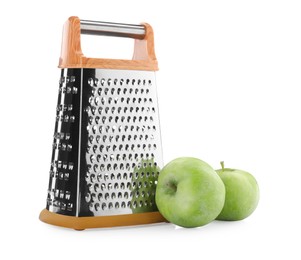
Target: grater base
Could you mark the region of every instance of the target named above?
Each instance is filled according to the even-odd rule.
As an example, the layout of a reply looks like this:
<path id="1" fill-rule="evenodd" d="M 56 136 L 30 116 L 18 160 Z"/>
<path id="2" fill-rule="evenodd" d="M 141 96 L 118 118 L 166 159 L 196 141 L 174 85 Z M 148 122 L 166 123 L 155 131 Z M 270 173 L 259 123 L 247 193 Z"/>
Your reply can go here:
<path id="1" fill-rule="evenodd" d="M 82 230 L 90 228 L 98 228 L 111 227 L 124 226 L 139 225 L 155 223 L 163 222 L 167 222 L 163 216 L 158 212 L 151 212 L 143 213 L 129 214 L 109 216 L 101 216 L 83 217 L 79 217 L 69 216 L 53 213 L 44 208 L 41 212 L 39 217 L 41 221 L 45 222 L 45 223 L 77 230 Z"/>

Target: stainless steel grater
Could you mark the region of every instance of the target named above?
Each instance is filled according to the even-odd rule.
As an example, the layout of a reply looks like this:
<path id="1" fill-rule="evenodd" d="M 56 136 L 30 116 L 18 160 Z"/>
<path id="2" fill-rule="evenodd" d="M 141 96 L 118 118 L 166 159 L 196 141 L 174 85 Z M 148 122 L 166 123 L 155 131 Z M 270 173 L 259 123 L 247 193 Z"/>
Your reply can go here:
<path id="1" fill-rule="evenodd" d="M 65 24 L 64 29 L 61 56 L 59 66 L 61 70 L 53 145 L 46 209 L 41 212 L 40 219 L 47 223 L 81 230 L 87 228 L 142 224 L 164 221 L 155 204 L 155 192 L 158 175 L 163 164 L 158 109 L 155 72 L 158 68 L 154 51 L 153 34 L 152 29 L 148 24 L 138 25 L 121 24 L 79 20 L 77 17 L 70 17 Z M 80 33 L 125 37 L 130 37 L 135 39 L 133 60 L 100 59 L 88 58 L 82 54 L 80 43 Z"/>

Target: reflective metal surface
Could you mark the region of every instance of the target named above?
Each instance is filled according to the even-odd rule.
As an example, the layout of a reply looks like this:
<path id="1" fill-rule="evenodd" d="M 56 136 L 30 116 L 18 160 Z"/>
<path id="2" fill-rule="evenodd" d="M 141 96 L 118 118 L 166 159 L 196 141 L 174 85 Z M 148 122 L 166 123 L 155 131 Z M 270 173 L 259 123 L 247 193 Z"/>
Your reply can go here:
<path id="1" fill-rule="evenodd" d="M 156 87 L 155 73 L 143 71 L 92 69 L 63 69 L 62 73 L 55 131 L 51 170 L 47 203 L 47 209 L 51 211 L 66 215 L 83 216 L 97 216 L 127 214 L 142 212 L 156 211 L 155 196 L 156 183 L 160 169 L 163 165 Z M 72 210 L 69 209 L 72 203 Z"/>
<path id="2" fill-rule="evenodd" d="M 80 21 L 81 29 L 81 33 L 83 34 L 98 35 L 117 36 L 124 37 L 128 37 L 140 39 L 144 38 L 145 33 L 145 29 L 143 25 L 124 24 L 120 23 L 114 23 L 104 22 L 94 21 L 82 20 Z"/>

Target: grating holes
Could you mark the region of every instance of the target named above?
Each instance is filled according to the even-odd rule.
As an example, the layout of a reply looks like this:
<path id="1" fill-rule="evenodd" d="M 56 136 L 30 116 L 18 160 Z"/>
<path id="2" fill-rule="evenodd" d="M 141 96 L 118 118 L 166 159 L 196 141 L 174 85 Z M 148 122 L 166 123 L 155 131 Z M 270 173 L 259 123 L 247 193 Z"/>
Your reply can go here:
<path id="1" fill-rule="evenodd" d="M 99 183 L 102 179 L 102 175 L 103 174 L 99 173 L 97 175 L 97 180 Z"/>
<path id="2" fill-rule="evenodd" d="M 96 173 L 98 170 L 98 165 L 96 163 L 93 167 L 93 171 Z"/>
<path id="3" fill-rule="evenodd" d="M 121 205 L 122 208 L 125 208 L 126 206 L 125 202 L 122 202 Z"/>
<path id="4" fill-rule="evenodd" d="M 95 123 L 98 124 L 100 119 L 99 115 L 98 117 L 97 115 L 95 118 Z"/>
<path id="5" fill-rule="evenodd" d="M 115 204 L 115 208 L 118 209 L 119 207 L 119 202 L 116 202 Z"/>
<path id="6" fill-rule="evenodd" d="M 115 179 L 115 175 L 112 173 L 110 177 L 111 180 L 114 180 Z"/>
<path id="7" fill-rule="evenodd" d="M 112 192 L 111 197 L 111 199 L 115 199 L 116 197 L 116 196 L 115 192 Z"/>
<path id="8" fill-rule="evenodd" d="M 106 188 L 106 187 L 105 183 L 102 183 L 101 185 L 101 189 L 103 192 Z"/>
<path id="9" fill-rule="evenodd" d="M 85 199 L 87 203 L 89 203 L 91 199 L 91 197 L 90 193 L 88 193 L 85 195 Z"/>
<path id="10" fill-rule="evenodd" d="M 126 95 L 127 89 L 128 88 L 124 88 L 123 90 L 123 94 Z"/>
<path id="11" fill-rule="evenodd" d="M 107 207 L 106 203 L 102 203 L 102 210 L 105 210 Z"/>
<path id="12" fill-rule="evenodd" d="M 104 97 L 102 97 L 101 100 L 102 105 L 104 105 L 106 102 L 106 98 Z"/>
<path id="13" fill-rule="evenodd" d="M 117 111 L 119 115 L 122 109 L 122 107 L 118 107 Z"/>
<path id="14" fill-rule="evenodd" d="M 117 183 L 114 184 L 114 189 L 117 190 L 119 189 L 119 184 Z"/>
<path id="15" fill-rule="evenodd" d="M 124 198 L 127 199 L 128 199 L 129 195 L 128 192 L 125 192 L 124 194 Z"/>
<path id="16" fill-rule="evenodd" d="M 130 83 L 130 79 L 126 79 L 126 84 L 128 85 Z"/>
<path id="17" fill-rule="evenodd" d="M 117 176 L 117 180 L 120 180 L 121 178 L 121 173 L 118 173 Z"/>
<path id="18" fill-rule="evenodd" d="M 91 155 L 90 158 L 90 162 L 93 164 L 95 161 L 95 155 Z"/>
<path id="19" fill-rule="evenodd" d="M 130 164 L 128 162 L 126 165 L 126 168 L 129 172 L 130 168 Z"/>
<path id="20" fill-rule="evenodd" d="M 119 191 L 117 196 L 119 199 L 122 198 L 122 193 L 120 192 Z"/>
<path id="21" fill-rule="evenodd" d="M 127 204 L 128 209 L 129 208 L 132 208 L 132 204 L 130 200 Z"/>
<path id="22" fill-rule="evenodd" d="M 107 166 L 107 170 L 110 171 L 112 168 L 111 164 L 108 164 Z"/>
<path id="23" fill-rule="evenodd" d="M 101 164 L 100 166 L 100 170 L 102 173 L 105 169 L 105 168 L 104 164 Z M 105 162 L 105 156 L 107 155 L 104 155 L 103 157 Z"/>
<path id="24" fill-rule="evenodd" d="M 100 145 L 99 149 L 102 154 L 104 147 L 104 145 Z"/>
<path id="25" fill-rule="evenodd" d="M 101 88 L 99 88 L 97 92 L 100 97 L 102 94 L 103 89 Z"/>
<path id="26" fill-rule="evenodd" d="M 137 206 L 137 202 L 135 200 L 132 205 L 133 208 L 135 209 Z"/>
<path id="27" fill-rule="evenodd" d="M 113 203 L 111 201 L 108 205 L 108 208 L 111 209 L 113 208 Z"/>
<path id="28" fill-rule="evenodd" d="M 131 93 L 132 95 L 133 90 L 131 87 L 129 90 L 130 95 Z"/>
<path id="29" fill-rule="evenodd" d="M 88 79 L 88 83 L 92 88 L 94 85 L 94 80 L 91 78 Z"/>
<path id="30" fill-rule="evenodd" d="M 89 141 L 92 145 L 93 139 L 94 141 L 94 136 L 92 135 L 90 135 L 89 137 Z"/>
<path id="31" fill-rule="evenodd" d="M 95 97 L 94 102 L 97 107 L 99 103 L 100 102 L 100 98 L 99 97 Z"/>
<path id="32" fill-rule="evenodd" d="M 112 79 L 110 77 L 107 81 L 107 85 L 110 86 L 111 86 L 112 82 Z"/>
<path id="33" fill-rule="evenodd" d="M 124 79 L 121 79 L 120 82 L 121 87 L 124 83 Z"/>
<path id="34" fill-rule="evenodd" d="M 110 174 L 106 173 L 104 175 L 104 180 L 107 181 L 109 177 L 109 175 Z"/>
<path id="35" fill-rule="evenodd" d="M 103 111 L 103 107 L 99 107 L 98 109 L 98 113 L 101 115 Z"/>
<path id="36" fill-rule="evenodd" d="M 124 170 L 124 164 L 122 162 L 120 165 L 120 170 Z"/>
<path id="37" fill-rule="evenodd" d="M 137 87 L 135 90 L 135 94 L 137 95 L 139 91 L 139 89 Z"/>
<path id="38" fill-rule="evenodd" d="M 99 188 L 99 184 L 97 182 L 94 186 L 94 191 L 97 192 L 98 192 Z"/>
<path id="39" fill-rule="evenodd" d="M 126 144 L 125 146 L 125 150 L 128 151 L 129 151 L 129 144 Z"/>

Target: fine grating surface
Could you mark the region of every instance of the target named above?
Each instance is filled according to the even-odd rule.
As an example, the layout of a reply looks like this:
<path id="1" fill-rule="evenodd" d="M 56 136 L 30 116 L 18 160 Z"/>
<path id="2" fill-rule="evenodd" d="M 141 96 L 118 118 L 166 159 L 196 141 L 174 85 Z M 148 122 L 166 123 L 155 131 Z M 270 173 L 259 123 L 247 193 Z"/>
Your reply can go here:
<path id="1" fill-rule="evenodd" d="M 77 189 L 78 157 L 79 122 L 81 86 L 81 69 L 66 69 L 61 71 L 61 75 L 59 85 L 58 100 L 56 110 L 55 127 L 53 139 L 53 146 L 49 180 L 49 185 L 47 195 L 47 202 L 46 207 L 49 211 L 72 216 L 76 215 L 77 195 Z"/>
<path id="2" fill-rule="evenodd" d="M 154 72 L 119 70 L 85 69 L 83 75 L 83 94 L 82 114 L 81 165 L 80 188 L 81 194 L 79 216 L 95 215 L 93 216 L 124 214 L 152 211 L 156 211 L 155 198 L 155 189 L 160 167 L 162 167 L 162 157 L 158 109 Z"/>

